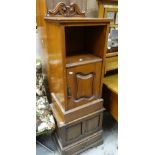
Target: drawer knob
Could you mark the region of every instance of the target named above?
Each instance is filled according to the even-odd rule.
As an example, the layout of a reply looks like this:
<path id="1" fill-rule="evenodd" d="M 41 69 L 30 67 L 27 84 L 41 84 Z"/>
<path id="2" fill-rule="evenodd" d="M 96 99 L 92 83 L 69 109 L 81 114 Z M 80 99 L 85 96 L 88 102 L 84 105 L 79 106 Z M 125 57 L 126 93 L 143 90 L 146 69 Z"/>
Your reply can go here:
<path id="1" fill-rule="evenodd" d="M 84 60 L 82 59 L 81 57 L 79 60 L 80 62 Z"/>
<path id="2" fill-rule="evenodd" d="M 74 73 L 73 72 L 69 72 L 69 75 L 73 75 Z"/>

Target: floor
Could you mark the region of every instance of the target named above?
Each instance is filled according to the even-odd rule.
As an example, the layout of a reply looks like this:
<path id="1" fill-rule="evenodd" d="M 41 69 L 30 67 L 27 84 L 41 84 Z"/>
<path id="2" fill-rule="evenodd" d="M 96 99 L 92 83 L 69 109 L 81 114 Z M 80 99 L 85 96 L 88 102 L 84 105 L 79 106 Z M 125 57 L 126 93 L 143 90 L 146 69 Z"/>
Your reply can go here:
<path id="1" fill-rule="evenodd" d="M 103 123 L 104 121 L 103 132 L 103 144 L 97 147 L 92 148 L 80 154 L 81 155 L 95 155 L 93 154 L 100 155 L 118 155 L 118 124 L 106 110 L 104 113 L 104 118 Z M 54 138 L 53 139 L 53 135 L 45 135 L 37 138 L 36 151 L 36 155 L 59 155 L 58 150 L 57 152 L 56 145 L 57 145 Z"/>

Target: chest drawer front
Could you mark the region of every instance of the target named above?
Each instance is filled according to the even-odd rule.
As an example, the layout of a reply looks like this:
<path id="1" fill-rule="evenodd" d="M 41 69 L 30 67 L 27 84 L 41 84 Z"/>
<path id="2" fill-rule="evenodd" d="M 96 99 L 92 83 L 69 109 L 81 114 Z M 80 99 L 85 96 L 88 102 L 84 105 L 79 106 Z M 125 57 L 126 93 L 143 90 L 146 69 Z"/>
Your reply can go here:
<path id="1" fill-rule="evenodd" d="M 64 154 L 67 155 L 76 155 L 84 151 L 85 150 L 87 150 L 89 148 L 94 147 L 98 145 L 103 143 L 102 136 L 102 131 L 98 131 L 97 133 L 93 134 L 90 136 L 79 141 L 75 144 L 75 143 L 71 145 L 65 149 L 64 150 Z"/>
<path id="2" fill-rule="evenodd" d="M 73 123 L 69 123 L 69 125 L 67 125 L 61 128 L 58 128 L 57 132 L 59 136 L 59 138 L 62 144 L 62 146 L 66 146 L 71 144 L 88 136 L 89 136 L 94 133 L 98 131 L 102 130 L 103 112 L 104 109 L 102 109 L 98 111 L 85 117 L 84 117 L 80 120 L 74 121 Z"/>
<path id="3" fill-rule="evenodd" d="M 87 64 L 69 68 L 67 70 L 67 79 L 68 97 L 68 105 L 69 109 L 79 106 L 100 97 L 99 94 L 100 94 L 101 72 L 101 62 L 99 62 L 95 63 Z"/>

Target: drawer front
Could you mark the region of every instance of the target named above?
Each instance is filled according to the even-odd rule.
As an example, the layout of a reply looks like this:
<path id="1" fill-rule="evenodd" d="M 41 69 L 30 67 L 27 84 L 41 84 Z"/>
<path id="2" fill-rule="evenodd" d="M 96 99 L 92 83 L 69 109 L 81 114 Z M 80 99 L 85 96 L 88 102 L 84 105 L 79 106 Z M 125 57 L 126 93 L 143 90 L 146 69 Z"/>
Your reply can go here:
<path id="1" fill-rule="evenodd" d="M 101 62 L 97 62 L 97 63 L 88 64 L 74 67 L 67 69 L 67 83 L 68 101 L 68 109 L 71 109 L 81 105 L 89 102 L 100 97 L 99 95 L 100 93 L 101 74 Z"/>
<path id="2" fill-rule="evenodd" d="M 102 131 L 100 131 L 82 140 L 75 144 L 71 144 L 70 146 L 65 149 L 64 150 L 64 154 L 69 155 L 76 155 L 86 150 L 91 147 L 94 147 L 98 145 L 103 143 L 102 136 Z"/>
<path id="3" fill-rule="evenodd" d="M 102 129 L 103 113 L 103 111 L 102 111 L 89 116 L 90 117 L 83 117 L 85 118 L 78 121 L 65 126 L 59 129 L 58 136 L 62 144 L 62 146 L 66 146 L 71 144 L 88 136 Z"/>

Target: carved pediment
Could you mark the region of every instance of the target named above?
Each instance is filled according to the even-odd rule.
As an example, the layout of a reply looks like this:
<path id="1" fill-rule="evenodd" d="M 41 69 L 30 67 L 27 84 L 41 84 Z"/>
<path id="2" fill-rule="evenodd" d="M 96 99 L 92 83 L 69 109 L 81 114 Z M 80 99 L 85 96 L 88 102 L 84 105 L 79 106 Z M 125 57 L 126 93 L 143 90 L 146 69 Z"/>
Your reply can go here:
<path id="1" fill-rule="evenodd" d="M 56 16 L 71 17 L 77 16 L 79 17 L 83 17 L 85 16 L 85 12 L 82 12 L 78 5 L 76 3 L 72 3 L 69 5 L 67 5 L 63 2 L 59 2 L 55 7 L 53 10 L 48 10 L 48 15 L 51 16 Z"/>

